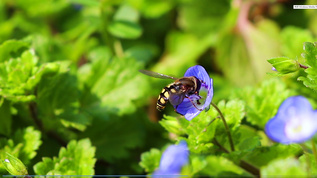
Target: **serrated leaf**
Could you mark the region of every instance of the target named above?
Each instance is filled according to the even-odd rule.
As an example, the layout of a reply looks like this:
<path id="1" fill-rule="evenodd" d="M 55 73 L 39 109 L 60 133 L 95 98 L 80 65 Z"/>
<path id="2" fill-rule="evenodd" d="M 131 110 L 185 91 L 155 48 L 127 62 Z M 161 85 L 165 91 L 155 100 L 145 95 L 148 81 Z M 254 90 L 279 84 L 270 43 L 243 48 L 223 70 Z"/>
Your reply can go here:
<path id="1" fill-rule="evenodd" d="M 165 116 L 163 117 L 165 118 L 158 122 L 169 132 L 172 133 L 179 135 L 183 134 L 182 133 L 181 130 L 181 126 L 178 120 L 174 117 L 169 116 Z"/>
<path id="2" fill-rule="evenodd" d="M 243 90 L 238 91 L 235 93 L 236 97 L 244 100 L 246 104 L 246 115 L 249 122 L 262 128 L 264 128 L 267 121 L 275 115 L 281 103 L 287 98 L 291 96 L 291 92 L 286 87 L 284 83 L 277 79 L 271 79 L 263 82 L 259 88 L 255 88 L 247 87 Z"/>
<path id="3" fill-rule="evenodd" d="M 11 58 L 15 58 L 21 55 L 22 53 L 23 52 L 29 48 L 29 44 L 26 42 L 15 40 L 8 40 L 0 45 L 0 62 L 3 62 L 9 60 Z"/>
<path id="4" fill-rule="evenodd" d="M 317 71 L 316 73 L 317 65 L 317 49 L 316 45 L 317 43 L 313 43 L 307 42 L 305 43 L 304 44 L 304 53 L 302 53 L 302 57 L 305 58 L 306 61 L 304 61 L 308 64 L 309 68 L 308 67 L 305 71 L 307 74 L 307 76 L 302 76 L 297 79 L 300 80 L 301 80 L 305 86 L 317 91 Z"/>
<path id="5" fill-rule="evenodd" d="M 234 175 L 239 176 L 237 175 L 243 176 L 241 175 L 247 176 L 250 174 L 246 172 L 241 168 L 239 167 L 229 160 L 225 158 L 220 156 L 211 155 L 206 157 L 207 164 L 204 169 L 199 172 L 198 175 L 203 175 L 220 176 L 232 176 Z"/>
<path id="6" fill-rule="evenodd" d="M 281 159 L 270 162 L 271 163 L 266 166 L 261 168 L 261 176 L 265 177 L 276 176 L 276 175 L 283 176 L 287 176 L 285 175 L 292 176 L 307 176 L 307 171 L 305 168 L 297 159 L 293 158 L 287 158 L 285 159 Z"/>
<path id="7" fill-rule="evenodd" d="M 36 156 L 37 152 L 36 152 L 41 144 L 41 133 L 38 131 L 33 129 L 33 127 L 28 127 L 22 130 L 17 130 L 14 134 L 12 138 L 13 139 L 1 139 L 0 150 L 0 157 L 1 159 L 5 159 L 6 153 L 9 153 L 18 158 L 25 164 L 28 164 L 32 158 L 33 159 Z M 1 164 L 0 167 L 0 171 L 4 168 Z"/>
<path id="8" fill-rule="evenodd" d="M 36 155 L 37 154 L 36 151 L 42 143 L 41 138 L 41 132 L 37 130 L 33 130 L 35 129 L 32 127 L 28 127 L 23 130 L 18 130 L 15 134 L 13 138 L 14 142 L 17 144 L 23 144 L 23 145 L 20 152 L 19 157 L 25 164 L 28 164 L 30 160 L 34 158 Z"/>
<path id="9" fill-rule="evenodd" d="M 302 151 L 300 146 L 295 144 L 289 145 L 283 145 L 275 144 L 274 146 L 268 147 L 259 147 L 255 149 L 243 158 L 247 161 L 258 167 L 266 166 L 267 165 L 272 161 L 276 159 L 281 159 L 286 158 L 292 156 L 294 156 L 298 154 Z"/>
<path id="10" fill-rule="evenodd" d="M 135 100 L 140 98 L 145 97 L 145 93 L 150 90 L 149 84 L 144 79 L 145 76 L 138 72 L 139 67 L 140 69 L 140 64 L 133 59 L 129 58 L 116 58 L 110 61 L 102 59 L 97 59 L 91 64 L 87 64 L 84 70 L 80 71 L 80 75 L 88 75 L 83 82 L 89 86 L 91 94 L 95 99 L 89 103 L 86 103 L 93 107 L 99 105 L 110 113 L 114 113 L 120 115 L 132 113 L 136 110 L 137 106 Z M 129 65 L 129 68 L 125 67 Z"/>
<path id="11" fill-rule="evenodd" d="M 39 83 L 37 89 L 37 103 L 39 118 L 43 118 L 44 122 L 43 122 L 49 130 L 54 129 L 54 125 L 50 124 L 54 118 L 58 118 L 61 123 L 66 127 L 72 127 L 82 131 L 85 130 L 86 126 L 90 124 L 90 117 L 85 112 L 85 111 L 80 109 L 79 105 L 80 92 L 77 79 L 75 75 L 73 75 L 69 72 L 64 72 L 62 67 L 59 72 L 52 75 L 46 75 Z"/>
<path id="12" fill-rule="evenodd" d="M 153 148 L 149 151 L 141 154 L 141 160 L 139 164 L 142 168 L 144 168 L 147 173 L 150 173 L 155 171 L 155 169 L 159 167 L 160 160 L 161 156 L 161 154 L 160 150 Z"/>
<path id="13" fill-rule="evenodd" d="M 42 175 L 94 175 L 94 166 L 96 159 L 94 158 L 96 149 L 91 144 L 90 139 L 84 139 L 77 141 L 73 140 L 68 143 L 67 148 L 62 148 L 60 149 L 58 157 L 54 157 L 53 159 L 47 158 L 43 158 L 43 161 L 38 163 L 34 166 L 34 170 L 36 174 Z M 92 177 L 88 176 L 86 177 Z"/>

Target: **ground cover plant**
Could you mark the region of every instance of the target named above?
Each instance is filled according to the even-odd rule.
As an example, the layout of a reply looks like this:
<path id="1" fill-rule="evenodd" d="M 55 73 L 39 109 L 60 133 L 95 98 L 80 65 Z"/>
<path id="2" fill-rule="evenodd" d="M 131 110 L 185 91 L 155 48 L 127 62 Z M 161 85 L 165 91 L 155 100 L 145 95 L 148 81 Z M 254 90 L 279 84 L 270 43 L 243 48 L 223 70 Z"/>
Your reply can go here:
<path id="1" fill-rule="evenodd" d="M 118 177 L 147 176 L 160 177 L 237 176 L 242 177 L 297 176 L 312 177 L 317 175 L 317 94 L 317 75 L 316 10 L 304 10 L 294 9 L 293 4 L 314 5 L 314 1 L 287 1 L 271 0 L 265 1 L 231 0 L 119 0 L 1 0 L 0 8 L 0 174 L 25 177 L 36 176 L 76 176 L 91 177 L 98 175 Z"/>

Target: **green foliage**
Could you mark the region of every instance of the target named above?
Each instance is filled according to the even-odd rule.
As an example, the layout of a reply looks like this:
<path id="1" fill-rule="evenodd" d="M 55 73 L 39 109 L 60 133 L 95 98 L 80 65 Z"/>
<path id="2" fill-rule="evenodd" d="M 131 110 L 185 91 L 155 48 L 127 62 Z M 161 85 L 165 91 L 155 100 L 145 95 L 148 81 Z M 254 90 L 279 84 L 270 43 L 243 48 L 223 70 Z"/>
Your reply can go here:
<path id="1" fill-rule="evenodd" d="M 304 53 L 302 53 L 303 58 L 305 58 L 308 65 L 308 67 L 305 71 L 307 74 L 307 76 L 302 76 L 298 78 L 299 80 L 303 81 L 303 83 L 305 86 L 310 88 L 316 91 L 317 90 L 317 86 L 316 82 L 317 76 L 316 70 L 317 66 L 317 50 L 316 43 L 312 43 L 308 42 L 304 44 Z"/>
<path id="2" fill-rule="evenodd" d="M 202 169 L 200 173 L 204 175 L 207 174 L 207 175 L 220 176 L 226 176 L 230 175 L 241 176 L 250 176 L 249 174 L 229 160 L 225 158 L 220 156 L 215 156 L 211 155 L 206 158 L 206 161 L 207 163 L 204 169 Z"/>
<path id="3" fill-rule="evenodd" d="M 279 57 L 277 58 L 273 58 L 268 60 L 269 63 L 273 65 L 273 66 L 279 73 L 284 74 L 290 73 L 294 72 L 298 70 L 299 66 L 297 62 L 297 61 L 284 57 Z"/>
<path id="4" fill-rule="evenodd" d="M 143 168 L 144 168 L 146 172 L 151 173 L 149 172 L 154 172 L 156 168 L 158 168 L 161 156 L 161 154 L 160 150 L 153 148 L 149 151 L 144 153 L 142 153 L 141 158 L 141 162 L 138 164 Z"/>
<path id="5" fill-rule="evenodd" d="M 6 156 L 1 159 L 2 164 L 8 172 L 12 175 L 27 175 L 28 173 L 26 168 L 24 164 L 17 158 L 13 156 L 8 153 L 7 153 L 4 155 Z"/>
<path id="6" fill-rule="evenodd" d="M 265 177 L 268 176 L 273 176 L 277 175 L 282 176 L 286 175 L 301 176 L 307 176 L 307 173 L 304 167 L 299 161 L 294 158 L 285 158 L 287 159 L 282 159 L 276 160 L 270 163 L 270 165 L 261 168 L 261 176 Z"/>
<path id="7" fill-rule="evenodd" d="M 37 152 L 36 151 L 40 148 L 38 147 L 42 144 L 41 137 L 41 132 L 37 130 L 35 130 L 31 127 L 28 127 L 22 130 L 17 130 L 11 137 L 11 139 L 3 139 L 5 138 L 0 139 L 0 159 L 2 160 L 6 159 L 7 155 L 8 154 L 20 160 L 25 164 L 29 164 L 32 159 L 36 156 Z M 0 165 L 0 171 L 3 172 L 4 167 Z"/>
<path id="8" fill-rule="evenodd" d="M 92 146 L 89 139 L 83 139 L 78 141 L 73 140 L 68 143 L 67 148 L 62 148 L 60 149 L 58 157 L 54 157 L 53 159 L 44 157 L 42 161 L 38 163 L 34 166 L 34 170 L 36 174 L 41 175 L 94 175 L 94 167 L 96 160 L 94 157 L 96 148 Z"/>
<path id="9" fill-rule="evenodd" d="M 247 121 L 262 128 L 263 128 L 267 121 L 275 115 L 280 105 L 287 97 L 291 96 L 291 91 L 287 90 L 286 85 L 279 80 L 275 79 L 271 79 L 263 82 L 259 88 L 255 88 L 247 87 L 241 91 L 237 91 L 234 95 L 234 97 L 242 98 L 246 104 Z"/>
<path id="10" fill-rule="evenodd" d="M 19 175 L 28 174 L 59 175 L 86 175 L 91 176 L 95 174 L 115 175 L 152 174 L 159 165 L 162 151 L 167 143 L 185 140 L 190 152 L 190 163 L 183 168 L 181 174 L 192 176 L 252 176 L 257 173 L 263 176 L 280 174 L 312 176 L 316 174 L 316 164 L 312 146 L 307 146 L 303 149 L 296 144 L 286 145 L 275 144 L 266 136 L 264 128 L 267 121 L 275 115 L 281 103 L 291 95 L 304 95 L 316 107 L 317 50 L 315 41 L 316 31 L 316 14 L 311 11 L 296 11 L 289 9 L 287 2 L 271 3 L 259 1 L 254 2 L 225 0 L 221 1 L 199 0 L 117 0 L 113 1 L 83 0 L 51 0 L 47 1 L 1 0 L 0 5 L 0 143 L 0 174 L 8 173 Z M 226 128 L 217 110 L 212 107 L 207 111 L 203 111 L 190 122 L 175 113 L 169 103 L 161 116 L 155 109 L 155 102 L 162 88 L 173 81 L 151 78 L 138 72 L 139 69 L 145 69 L 181 78 L 187 68 L 196 64 L 203 65 L 213 79 L 214 96 L 213 100 L 223 114 L 228 126 Z M 234 152 L 228 137 L 229 131 L 232 137 Z M 274 75 L 267 77 L 267 71 Z M 271 71 L 272 66 L 279 72 Z M 270 79 L 277 76 L 281 79 Z M 300 47 L 304 44 L 304 50 Z"/>

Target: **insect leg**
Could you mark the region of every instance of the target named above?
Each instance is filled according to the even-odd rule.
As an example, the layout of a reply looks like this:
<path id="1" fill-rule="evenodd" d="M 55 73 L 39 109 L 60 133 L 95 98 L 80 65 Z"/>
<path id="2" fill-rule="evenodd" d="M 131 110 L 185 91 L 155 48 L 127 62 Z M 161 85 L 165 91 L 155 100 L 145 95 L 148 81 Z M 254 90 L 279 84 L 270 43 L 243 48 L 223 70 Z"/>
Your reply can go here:
<path id="1" fill-rule="evenodd" d="M 184 96 L 189 99 L 189 100 L 194 106 L 197 110 L 202 111 L 203 111 L 203 109 L 199 109 L 193 101 L 187 96 Z M 200 96 L 199 95 L 199 97 L 200 97 Z"/>

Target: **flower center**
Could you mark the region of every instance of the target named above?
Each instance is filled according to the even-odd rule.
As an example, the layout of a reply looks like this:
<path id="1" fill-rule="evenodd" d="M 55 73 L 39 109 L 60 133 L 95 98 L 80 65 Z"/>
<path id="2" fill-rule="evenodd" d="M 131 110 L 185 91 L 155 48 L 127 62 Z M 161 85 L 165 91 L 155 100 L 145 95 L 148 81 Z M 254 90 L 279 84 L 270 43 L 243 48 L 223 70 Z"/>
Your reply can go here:
<path id="1" fill-rule="evenodd" d="M 303 117 L 295 117 L 293 118 L 292 118 L 286 123 L 285 130 L 284 130 L 287 137 L 295 141 L 302 141 L 300 140 L 306 139 L 311 136 L 314 131 L 313 123 L 312 125 L 310 121 L 310 120 Z"/>

